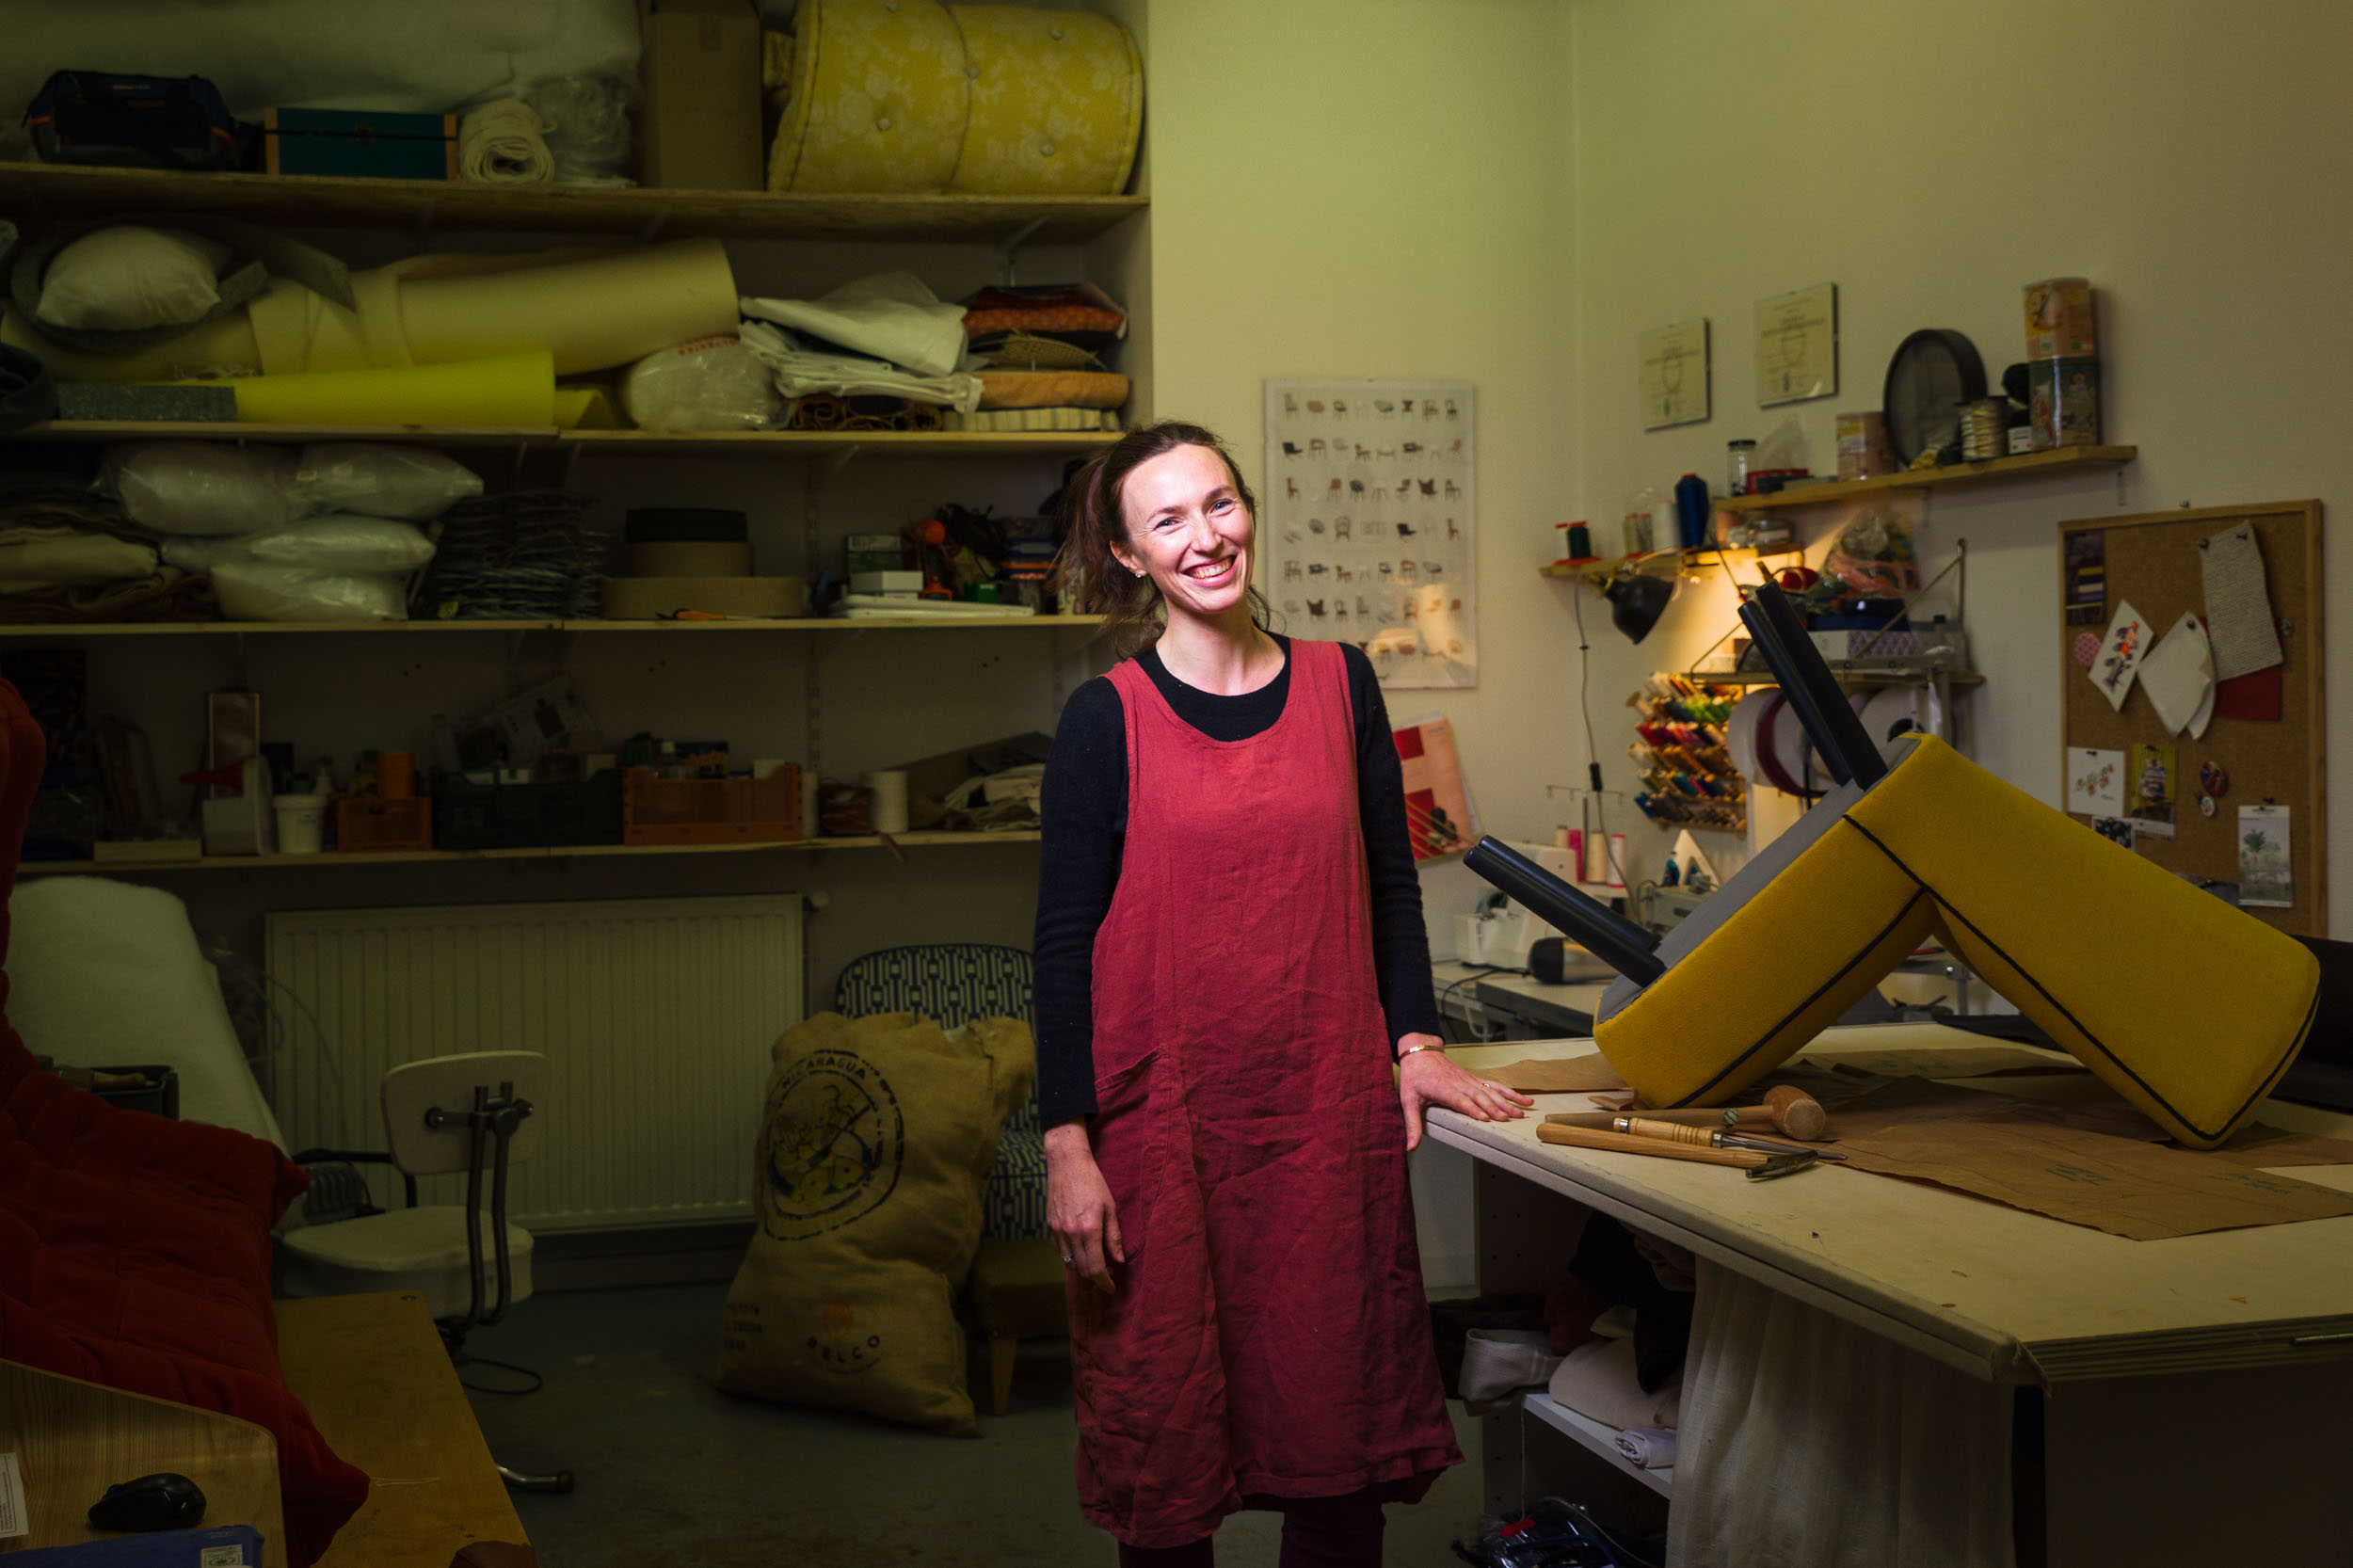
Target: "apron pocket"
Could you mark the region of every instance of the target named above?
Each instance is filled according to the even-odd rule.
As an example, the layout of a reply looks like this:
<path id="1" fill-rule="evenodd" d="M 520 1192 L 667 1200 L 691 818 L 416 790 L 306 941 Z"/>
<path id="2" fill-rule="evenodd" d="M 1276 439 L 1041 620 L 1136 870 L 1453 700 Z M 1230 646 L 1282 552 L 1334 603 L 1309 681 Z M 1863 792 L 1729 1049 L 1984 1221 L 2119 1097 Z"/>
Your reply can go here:
<path id="1" fill-rule="evenodd" d="M 1153 1105 L 1153 1090 L 1159 1080 L 1159 1053 L 1151 1050 L 1131 1064 L 1096 1080 L 1097 1111 L 1090 1132 L 1095 1160 L 1112 1193 L 1123 1244 L 1131 1269 L 1140 1262 L 1148 1229 L 1149 1215 L 1160 1188 L 1166 1108 Z"/>

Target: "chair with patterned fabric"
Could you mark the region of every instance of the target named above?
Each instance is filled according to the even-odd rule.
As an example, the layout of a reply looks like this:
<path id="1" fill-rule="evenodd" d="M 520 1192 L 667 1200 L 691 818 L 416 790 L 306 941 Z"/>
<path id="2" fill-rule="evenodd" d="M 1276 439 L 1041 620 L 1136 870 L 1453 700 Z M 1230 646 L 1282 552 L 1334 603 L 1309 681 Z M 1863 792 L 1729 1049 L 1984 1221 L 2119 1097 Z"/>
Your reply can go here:
<path id="1" fill-rule="evenodd" d="M 1019 1339 L 1063 1336 L 1068 1332 L 1063 1270 L 1046 1225 L 1047 1171 L 1035 1089 L 1000 1131 L 997 1160 L 984 1192 L 982 1239 L 970 1275 L 970 1296 L 990 1345 L 992 1413 L 1002 1416 L 1008 1407 L 1016 1349 Z M 920 1014 L 952 1030 L 976 1018 L 1016 1017 L 1034 1028 L 1032 955 L 1024 950 L 995 944 L 946 943 L 904 946 L 872 952 L 850 962 L 838 978 L 833 1008 L 848 1017 L 903 1011 Z"/>

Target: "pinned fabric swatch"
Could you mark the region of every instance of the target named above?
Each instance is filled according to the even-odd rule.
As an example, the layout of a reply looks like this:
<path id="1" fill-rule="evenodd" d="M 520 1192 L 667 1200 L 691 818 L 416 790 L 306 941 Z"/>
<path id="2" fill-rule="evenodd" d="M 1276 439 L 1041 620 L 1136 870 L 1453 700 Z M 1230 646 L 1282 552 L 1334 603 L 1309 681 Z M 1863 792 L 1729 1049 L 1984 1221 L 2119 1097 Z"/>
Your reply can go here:
<path id="1" fill-rule="evenodd" d="M 2195 613 L 2185 613 L 2151 650 L 2138 670 L 2138 679 L 2168 734 L 2188 730 L 2215 684 L 2210 645 L 2204 629 Z"/>
<path id="2" fill-rule="evenodd" d="M 2268 597 L 2265 567 L 2251 522 L 2244 522 L 2201 541 L 2203 591 L 2217 680 L 2225 681 L 2279 664 L 2283 657 Z"/>
<path id="3" fill-rule="evenodd" d="M 2121 603 L 2089 673 L 2090 679 L 2116 710 L 2120 712 L 2130 692 L 2142 661 L 2148 651 L 2149 631 L 2140 615 L 2127 602 Z"/>
<path id="4" fill-rule="evenodd" d="M 2217 682 L 2212 709 L 2215 717 L 2254 721 L 2278 721 L 2282 717 L 2284 664 L 2275 664 L 2266 669 Z"/>

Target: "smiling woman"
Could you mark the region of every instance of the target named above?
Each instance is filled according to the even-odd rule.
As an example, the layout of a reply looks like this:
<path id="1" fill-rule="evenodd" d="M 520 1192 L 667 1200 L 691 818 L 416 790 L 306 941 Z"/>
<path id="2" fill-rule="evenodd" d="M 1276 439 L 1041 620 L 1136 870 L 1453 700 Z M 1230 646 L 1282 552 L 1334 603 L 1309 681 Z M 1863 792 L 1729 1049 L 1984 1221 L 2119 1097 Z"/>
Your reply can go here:
<path id="1" fill-rule="evenodd" d="M 1172 423 L 1136 432 L 1093 461 L 1069 486 L 1064 581 L 1082 607 L 1112 616 L 1128 658 L 1073 695 L 1061 719 L 1044 783 L 1037 961 L 1039 1095 L 1048 1164 L 1048 1223 L 1068 1266 L 1082 1511 L 1118 1540 L 1124 1568 L 1202 1568 L 1222 1517 L 1242 1507 L 1285 1512 L 1285 1560 L 1368 1568 L 1380 1562 L 1384 1502 L 1417 1498 L 1458 1454 L 1443 1400 L 1419 1277 L 1404 1158 L 1433 1103 L 1482 1119 L 1519 1115 L 1528 1100 L 1448 1061 L 1440 1042 L 1398 758 L 1370 664 L 1355 647 L 1274 635 L 1248 582 L 1256 545 L 1253 497 L 1215 436 Z"/>

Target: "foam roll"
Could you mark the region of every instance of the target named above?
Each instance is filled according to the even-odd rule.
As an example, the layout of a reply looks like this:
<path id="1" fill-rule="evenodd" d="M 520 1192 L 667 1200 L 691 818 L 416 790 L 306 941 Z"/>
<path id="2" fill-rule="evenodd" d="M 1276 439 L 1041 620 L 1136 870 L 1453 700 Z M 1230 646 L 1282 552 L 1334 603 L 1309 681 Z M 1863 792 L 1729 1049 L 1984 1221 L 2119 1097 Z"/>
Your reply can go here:
<path id="1" fill-rule="evenodd" d="M 553 373 L 549 356 L 542 353 L 456 364 L 316 374 L 273 375 L 194 383 L 228 387 L 236 396 L 240 423 L 367 426 L 418 425 L 450 427 L 546 429 L 553 424 Z"/>
<path id="2" fill-rule="evenodd" d="M 873 831 L 880 834 L 903 834 L 908 830 L 907 775 L 904 770 L 886 770 L 867 773 L 860 781 L 871 793 L 871 821 Z"/>
<path id="3" fill-rule="evenodd" d="M 738 317 L 734 282 L 724 248 L 718 240 L 697 240 L 615 252 L 565 251 L 526 256 L 426 256 L 351 276 L 356 309 L 346 310 L 298 285 L 279 280 L 248 309 L 261 364 L 268 374 L 311 373 L 455 362 L 540 352 L 551 355 L 558 376 L 590 372 L 630 362 L 688 338 L 733 332 Z"/>

